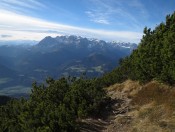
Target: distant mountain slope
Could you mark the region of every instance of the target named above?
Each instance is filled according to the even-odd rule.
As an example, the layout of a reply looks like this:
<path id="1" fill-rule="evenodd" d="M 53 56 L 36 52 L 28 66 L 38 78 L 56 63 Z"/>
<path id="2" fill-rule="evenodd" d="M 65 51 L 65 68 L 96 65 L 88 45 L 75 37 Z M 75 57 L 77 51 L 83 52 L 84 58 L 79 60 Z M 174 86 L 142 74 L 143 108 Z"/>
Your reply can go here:
<path id="1" fill-rule="evenodd" d="M 29 52 L 28 56 L 24 57 L 21 59 L 20 68 L 23 73 L 30 74 L 30 76 L 36 75 L 37 77 L 40 76 L 45 77 L 49 75 L 51 76 L 58 77 L 63 75 L 67 75 L 69 74 L 79 76 L 82 72 L 86 72 L 90 71 L 89 74 L 91 76 L 97 76 L 101 75 L 106 72 L 110 71 L 114 67 L 118 65 L 118 61 L 119 59 L 128 55 L 132 52 L 132 50 L 136 48 L 137 46 L 136 44 L 124 43 L 106 42 L 101 40 L 84 38 L 79 36 L 58 36 L 54 38 L 53 38 L 49 36 L 47 37 L 46 37 L 42 40 L 36 45 L 32 47 L 30 52 Z M 91 69 L 94 67 L 101 67 L 101 70 L 99 70 L 95 71 L 95 75 Z"/>
<path id="2" fill-rule="evenodd" d="M 12 72 L 13 71 L 4 66 L 0 64 L 0 70 L 1 76 L 9 76 Z"/>
<path id="3" fill-rule="evenodd" d="M 4 89 L 8 87 L 12 87 L 16 89 L 12 91 L 24 91 L 24 87 L 30 87 L 32 82 L 35 80 L 38 82 L 42 82 L 49 76 L 56 78 L 63 76 L 69 76 L 67 75 L 75 76 L 79 76 L 83 73 L 86 73 L 87 77 L 96 77 L 101 76 L 105 73 L 110 71 L 118 65 L 119 59 L 129 55 L 134 48 L 135 50 L 137 46 L 136 44 L 128 43 L 106 42 L 102 40 L 93 39 L 89 38 L 85 38 L 78 36 L 69 36 L 58 36 L 54 38 L 47 36 L 37 44 L 33 45 L 25 44 L 27 45 L 19 44 L 12 45 L 10 41 L 10 45 L 4 45 L 0 46 L 0 62 L 1 66 L 0 77 L 2 81 L 6 80 L 6 83 L 0 84 L 0 89 Z M 3 74 L 8 76 L 4 78 Z M 8 68 L 6 70 L 3 68 Z"/>

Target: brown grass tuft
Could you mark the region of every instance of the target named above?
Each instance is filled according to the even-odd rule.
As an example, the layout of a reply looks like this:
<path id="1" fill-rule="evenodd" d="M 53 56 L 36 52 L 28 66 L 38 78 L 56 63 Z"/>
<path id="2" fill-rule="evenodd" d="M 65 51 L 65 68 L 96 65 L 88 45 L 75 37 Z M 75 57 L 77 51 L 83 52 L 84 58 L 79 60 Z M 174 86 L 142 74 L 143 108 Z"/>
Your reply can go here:
<path id="1" fill-rule="evenodd" d="M 175 109 L 175 88 L 173 88 L 169 86 L 161 84 L 158 83 L 158 82 L 152 81 L 154 82 L 151 82 L 144 86 L 142 88 L 138 93 L 138 94 L 135 95 L 132 100 L 132 104 L 141 105 L 147 104 L 153 102 L 154 102 L 158 105 L 162 105 L 162 104 L 166 106 L 167 108 L 171 109 Z"/>
<path id="2" fill-rule="evenodd" d="M 120 98 L 127 102 L 129 101 L 128 105 L 129 105 L 130 110 L 126 113 L 121 116 L 115 116 L 116 119 L 113 122 L 113 124 L 109 125 L 107 131 L 130 132 L 175 132 L 175 87 L 170 86 L 159 83 L 160 82 L 153 81 L 143 85 L 140 85 L 139 82 L 131 81 L 132 80 L 128 80 L 120 84 L 116 84 L 106 88 L 108 95 L 113 98 Z M 130 119 L 124 118 L 126 117 L 130 117 Z"/>

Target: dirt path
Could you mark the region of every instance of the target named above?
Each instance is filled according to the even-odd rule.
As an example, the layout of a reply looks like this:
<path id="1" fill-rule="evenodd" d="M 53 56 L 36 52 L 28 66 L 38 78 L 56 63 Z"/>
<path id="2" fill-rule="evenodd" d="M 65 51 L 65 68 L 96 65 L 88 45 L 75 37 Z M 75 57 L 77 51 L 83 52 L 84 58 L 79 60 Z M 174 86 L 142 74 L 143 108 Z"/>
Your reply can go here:
<path id="1" fill-rule="evenodd" d="M 108 132 L 108 131 L 112 132 L 112 130 L 116 130 L 114 128 L 119 126 L 117 123 L 116 125 L 116 119 L 119 118 L 125 118 L 125 122 L 127 122 L 131 119 L 129 118 L 131 117 L 127 116 L 127 113 L 129 109 L 129 100 L 128 98 L 120 99 L 116 99 L 118 98 L 111 100 L 111 108 L 113 108 L 109 111 L 111 112 L 105 113 L 105 114 L 109 116 L 105 119 L 91 119 L 91 118 L 83 120 L 82 121 L 81 131 L 84 132 Z M 120 127 L 122 124 L 120 123 Z"/>
<path id="2" fill-rule="evenodd" d="M 116 84 L 105 89 L 107 90 L 108 96 L 112 98 L 108 103 L 108 107 L 111 109 L 105 110 L 103 114 L 107 118 L 93 119 L 88 119 L 84 120 L 85 128 L 82 124 L 82 132 L 175 132 L 175 108 L 174 104 L 175 96 L 175 87 L 171 87 L 160 83 L 155 81 L 152 81 L 146 84 L 142 85 L 134 81 L 128 80 L 120 84 Z"/>
<path id="3" fill-rule="evenodd" d="M 127 113 L 128 112 L 130 108 L 129 104 L 130 100 L 127 98 L 123 99 L 114 99 L 113 102 L 112 108 L 110 112 L 109 114 L 108 112 L 108 118 L 104 119 L 86 119 L 81 122 L 83 122 L 81 127 L 81 131 L 84 132 L 116 132 L 116 128 L 117 130 L 117 131 L 121 129 L 121 131 L 125 130 L 126 131 L 123 127 L 126 123 L 128 124 L 131 120 L 132 116 L 131 118 Z"/>
<path id="4" fill-rule="evenodd" d="M 130 81 L 127 82 L 124 83 L 126 84 L 117 84 L 110 87 L 106 89 L 109 97 L 111 97 L 112 101 L 111 99 L 109 106 L 110 108 L 111 109 L 103 113 L 107 116 L 107 118 L 93 119 L 86 119 L 82 121 L 83 123 L 83 125 L 81 127 L 81 131 L 84 132 L 122 132 L 126 132 L 129 130 L 131 121 L 133 117 L 127 113 L 134 108 L 132 106 L 130 103 L 132 99 L 128 98 L 130 93 L 131 93 L 140 85 L 136 84 L 135 83 L 134 87 L 130 87 L 131 85 L 133 86 Z"/>

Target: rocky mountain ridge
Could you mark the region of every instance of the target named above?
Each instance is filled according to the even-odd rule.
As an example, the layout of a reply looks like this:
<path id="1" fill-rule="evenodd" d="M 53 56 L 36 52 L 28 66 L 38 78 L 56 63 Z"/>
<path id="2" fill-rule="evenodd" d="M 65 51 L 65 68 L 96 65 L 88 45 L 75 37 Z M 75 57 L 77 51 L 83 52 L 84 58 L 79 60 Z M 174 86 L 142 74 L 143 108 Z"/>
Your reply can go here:
<path id="1" fill-rule="evenodd" d="M 81 76 L 82 73 L 86 73 L 89 78 L 102 76 L 105 73 L 111 70 L 118 65 L 119 59 L 128 55 L 132 52 L 132 50 L 136 48 L 137 44 L 124 43 L 106 42 L 102 40 L 93 39 L 89 38 L 84 38 L 79 36 L 75 36 L 71 35 L 72 36 L 58 36 L 54 38 L 48 36 L 36 44 L 32 45 L 26 43 L 26 45 L 22 44 L 13 44 L 15 45 L 9 44 L 3 44 L 0 48 L 0 65 L 3 65 L 3 69 L 10 69 L 15 74 L 12 76 L 6 73 L 9 70 L 4 70 L 3 73 L 5 76 L 0 75 L 0 82 L 2 81 L 4 83 L 0 84 L 0 89 L 3 89 L 2 94 L 5 92 L 8 93 L 6 89 L 8 87 L 16 92 L 21 90 L 26 92 L 26 88 L 26 85 L 28 90 L 33 81 L 42 82 L 49 76 L 56 78 L 63 76 Z M 22 88 L 24 84 L 25 88 Z M 20 90 L 18 89 L 20 86 Z"/>

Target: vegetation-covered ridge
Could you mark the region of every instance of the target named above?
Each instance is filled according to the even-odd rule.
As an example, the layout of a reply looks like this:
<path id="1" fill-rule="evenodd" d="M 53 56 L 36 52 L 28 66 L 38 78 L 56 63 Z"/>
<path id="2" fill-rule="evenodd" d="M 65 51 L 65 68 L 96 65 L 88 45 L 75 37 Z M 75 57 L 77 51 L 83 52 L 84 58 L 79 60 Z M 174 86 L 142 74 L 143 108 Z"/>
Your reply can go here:
<path id="1" fill-rule="evenodd" d="M 28 100 L 23 99 L 17 100 L 13 100 L 4 106 L 0 107 L 0 131 L 4 132 L 7 131 L 14 132 L 18 131 L 23 132 L 23 131 L 27 132 L 28 131 L 32 132 L 39 131 L 49 131 L 54 132 L 61 131 L 78 131 L 79 129 L 78 123 L 80 119 L 87 117 L 99 115 L 101 111 L 102 107 L 102 102 L 105 98 L 105 91 L 99 87 L 95 79 L 91 80 L 71 78 L 65 79 L 67 78 L 62 78 L 58 80 L 54 80 L 50 78 L 46 80 L 47 85 L 38 85 L 34 82 L 32 92 Z"/>
<path id="2" fill-rule="evenodd" d="M 114 84 L 118 82 L 122 82 L 127 79 L 138 80 L 142 82 L 147 82 L 153 79 L 156 79 L 169 84 L 175 84 L 175 13 L 166 17 L 166 22 L 159 25 L 153 30 L 146 28 L 144 30 L 144 34 L 139 46 L 130 56 L 125 58 L 120 61 L 120 66 L 109 73 L 98 79 L 91 79 L 91 80 L 84 78 L 77 79 L 75 78 L 63 78 L 56 80 L 50 78 L 46 80 L 47 84 L 37 85 L 37 83 L 33 84 L 32 92 L 28 101 L 22 98 L 19 100 L 12 100 L 6 105 L 0 107 L 0 131 L 5 132 L 5 131 L 16 132 L 16 131 L 23 132 L 23 131 L 28 132 L 43 131 L 47 132 L 68 131 L 79 131 L 79 121 L 83 118 L 99 115 L 103 110 L 106 97 L 106 94 L 103 88 L 108 85 Z M 158 101 L 160 97 L 164 96 L 163 92 L 167 90 L 162 90 L 156 87 L 155 92 L 160 91 L 160 96 L 155 96 L 154 100 Z M 144 99 L 154 95 L 145 89 Z M 139 94 L 133 98 L 134 103 L 139 104 L 136 100 L 140 99 Z M 170 100 L 168 106 L 174 109 L 174 105 L 172 106 Z M 169 97 L 174 97 L 174 94 L 167 94 L 171 96 Z"/>
<path id="3" fill-rule="evenodd" d="M 138 47 L 131 55 L 125 58 L 120 61 L 120 66 L 114 70 L 110 73 L 105 75 L 102 79 L 103 79 L 103 85 L 109 85 L 113 84 L 117 82 L 121 82 L 127 79 L 138 80 L 141 82 L 147 82 L 153 79 L 154 79 L 170 84 L 174 84 L 175 82 L 175 12 L 171 15 L 167 15 L 166 18 L 166 22 L 161 22 L 153 31 L 149 28 L 145 27 L 144 30 L 144 34 Z"/>

